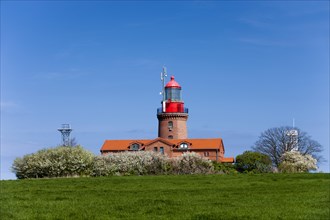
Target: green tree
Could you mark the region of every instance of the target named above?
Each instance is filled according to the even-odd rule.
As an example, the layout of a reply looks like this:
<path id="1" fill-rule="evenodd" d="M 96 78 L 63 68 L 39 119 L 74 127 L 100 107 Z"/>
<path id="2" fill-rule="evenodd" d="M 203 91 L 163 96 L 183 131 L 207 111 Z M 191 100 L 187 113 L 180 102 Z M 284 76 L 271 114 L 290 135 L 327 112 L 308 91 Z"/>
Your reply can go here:
<path id="1" fill-rule="evenodd" d="M 243 172 L 264 173 L 273 171 L 272 170 L 272 162 L 270 158 L 266 155 L 258 152 L 246 151 L 242 154 L 237 156 L 235 166 L 238 172 Z"/>

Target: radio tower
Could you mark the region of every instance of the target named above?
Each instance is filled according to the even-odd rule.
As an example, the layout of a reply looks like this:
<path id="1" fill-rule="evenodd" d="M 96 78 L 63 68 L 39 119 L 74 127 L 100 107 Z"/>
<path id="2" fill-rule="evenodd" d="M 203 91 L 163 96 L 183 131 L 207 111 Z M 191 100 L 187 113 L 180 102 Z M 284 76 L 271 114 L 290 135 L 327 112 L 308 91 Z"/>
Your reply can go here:
<path id="1" fill-rule="evenodd" d="M 62 138 L 63 146 L 70 146 L 70 134 L 72 130 L 70 126 L 70 124 L 62 124 L 62 128 L 59 128 L 58 131 L 60 131 L 62 135 Z"/>
<path id="2" fill-rule="evenodd" d="M 290 151 L 298 151 L 298 138 L 299 134 L 297 129 L 295 129 L 295 121 L 293 118 L 293 126 L 291 130 L 287 131 L 287 136 L 291 137 L 290 138 L 290 141 L 292 145 Z"/>

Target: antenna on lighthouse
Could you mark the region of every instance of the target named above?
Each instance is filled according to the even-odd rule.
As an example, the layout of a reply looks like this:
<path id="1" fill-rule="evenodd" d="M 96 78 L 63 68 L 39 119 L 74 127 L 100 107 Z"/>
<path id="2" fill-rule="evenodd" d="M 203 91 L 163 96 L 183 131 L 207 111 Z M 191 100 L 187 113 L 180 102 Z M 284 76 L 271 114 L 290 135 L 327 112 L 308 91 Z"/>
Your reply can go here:
<path id="1" fill-rule="evenodd" d="M 70 124 L 62 124 L 62 127 L 57 130 L 60 131 L 62 135 L 62 138 L 63 146 L 70 146 L 70 134 L 72 130 L 70 126 Z"/>
<path id="2" fill-rule="evenodd" d="M 163 97 L 162 98 L 162 112 L 165 112 L 166 110 L 166 102 L 165 98 L 166 100 L 165 93 L 165 77 L 167 77 L 167 71 L 165 66 L 164 64 L 163 69 L 161 73 L 162 88 L 162 92 L 160 93 Z"/>
<path id="3" fill-rule="evenodd" d="M 167 70 L 165 66 L 163 66 L 163 69 L 161 73 L 162 88 L 162 92 L 161 93 L 163 97 L 163 101 L 165 101 L 165 77 L 167 77 Z"/>

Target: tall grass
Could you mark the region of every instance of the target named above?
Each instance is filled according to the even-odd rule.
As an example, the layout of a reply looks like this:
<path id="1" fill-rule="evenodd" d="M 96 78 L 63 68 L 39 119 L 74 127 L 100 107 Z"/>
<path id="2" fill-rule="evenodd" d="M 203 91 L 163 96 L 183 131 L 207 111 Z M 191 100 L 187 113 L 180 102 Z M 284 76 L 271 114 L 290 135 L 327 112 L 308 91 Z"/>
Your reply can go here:
<path id="1" fill-rule="evenodd" d="M 153 176 L 120 176 L 84 178 L 33 179 L 9 181 L 1 181 L 1 219 L 309 219 L 328 219 L 330 203 L 329 198 L 330 174 L 271 174 L 247 175 L 239 174 L 237 175 L 205 175 Z"/>

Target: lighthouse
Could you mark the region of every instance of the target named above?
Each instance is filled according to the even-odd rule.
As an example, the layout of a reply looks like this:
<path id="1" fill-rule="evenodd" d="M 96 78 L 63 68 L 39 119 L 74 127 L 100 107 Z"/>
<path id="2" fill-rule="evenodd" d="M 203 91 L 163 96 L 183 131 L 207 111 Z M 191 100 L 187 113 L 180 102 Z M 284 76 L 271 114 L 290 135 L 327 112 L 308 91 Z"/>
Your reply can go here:
<path id="1" fill-rule="evenodd" d="M 163 97 L 162 104 L 161 108 L 157 108 L 158 128 L 158 137 L 166 139 L 187 139 L 188 137 L 187 131 L 187 127 L 186 123 L 188 118 L 188 108 L 184 108 L 184 102 L 182 99 L 182 89 L 178 82 L 175 81 L 175 77 L 171 75 L 171 79 L 163 88 L 162 93 Z M 164 68 L 161 77 L 164 86 L 164 84 L 166 74 L 166 70 Z"/>
<path id="2" fill-rule="evenodd" d="M 171 158 L 178 157 L 187 152 L 193 152 L 214 161 L 225 163 L 234 163 L 234 157 L 224 157 L 225 150 L 222 138 L 194 139 L 189 139 L 187 131 L 188 109 L 184 107 L 184 102 L 182 99 L 182 89 L 178 82 L 176 81 L 174 75 L 166 85 L 165 78 L 167 75 L 165 66 L 161 73 L 162 89 L 161 95 L 162 95 L 161 107 L 157 109 L 158 127 L 158 137 L 154 139 L 120 140 L 106 140 L 100 150 L 101 154 L 116 153 L 128 151 L 132 152 L 139 151 L 148 151 L 157 152 L 165 155 Z"/>

